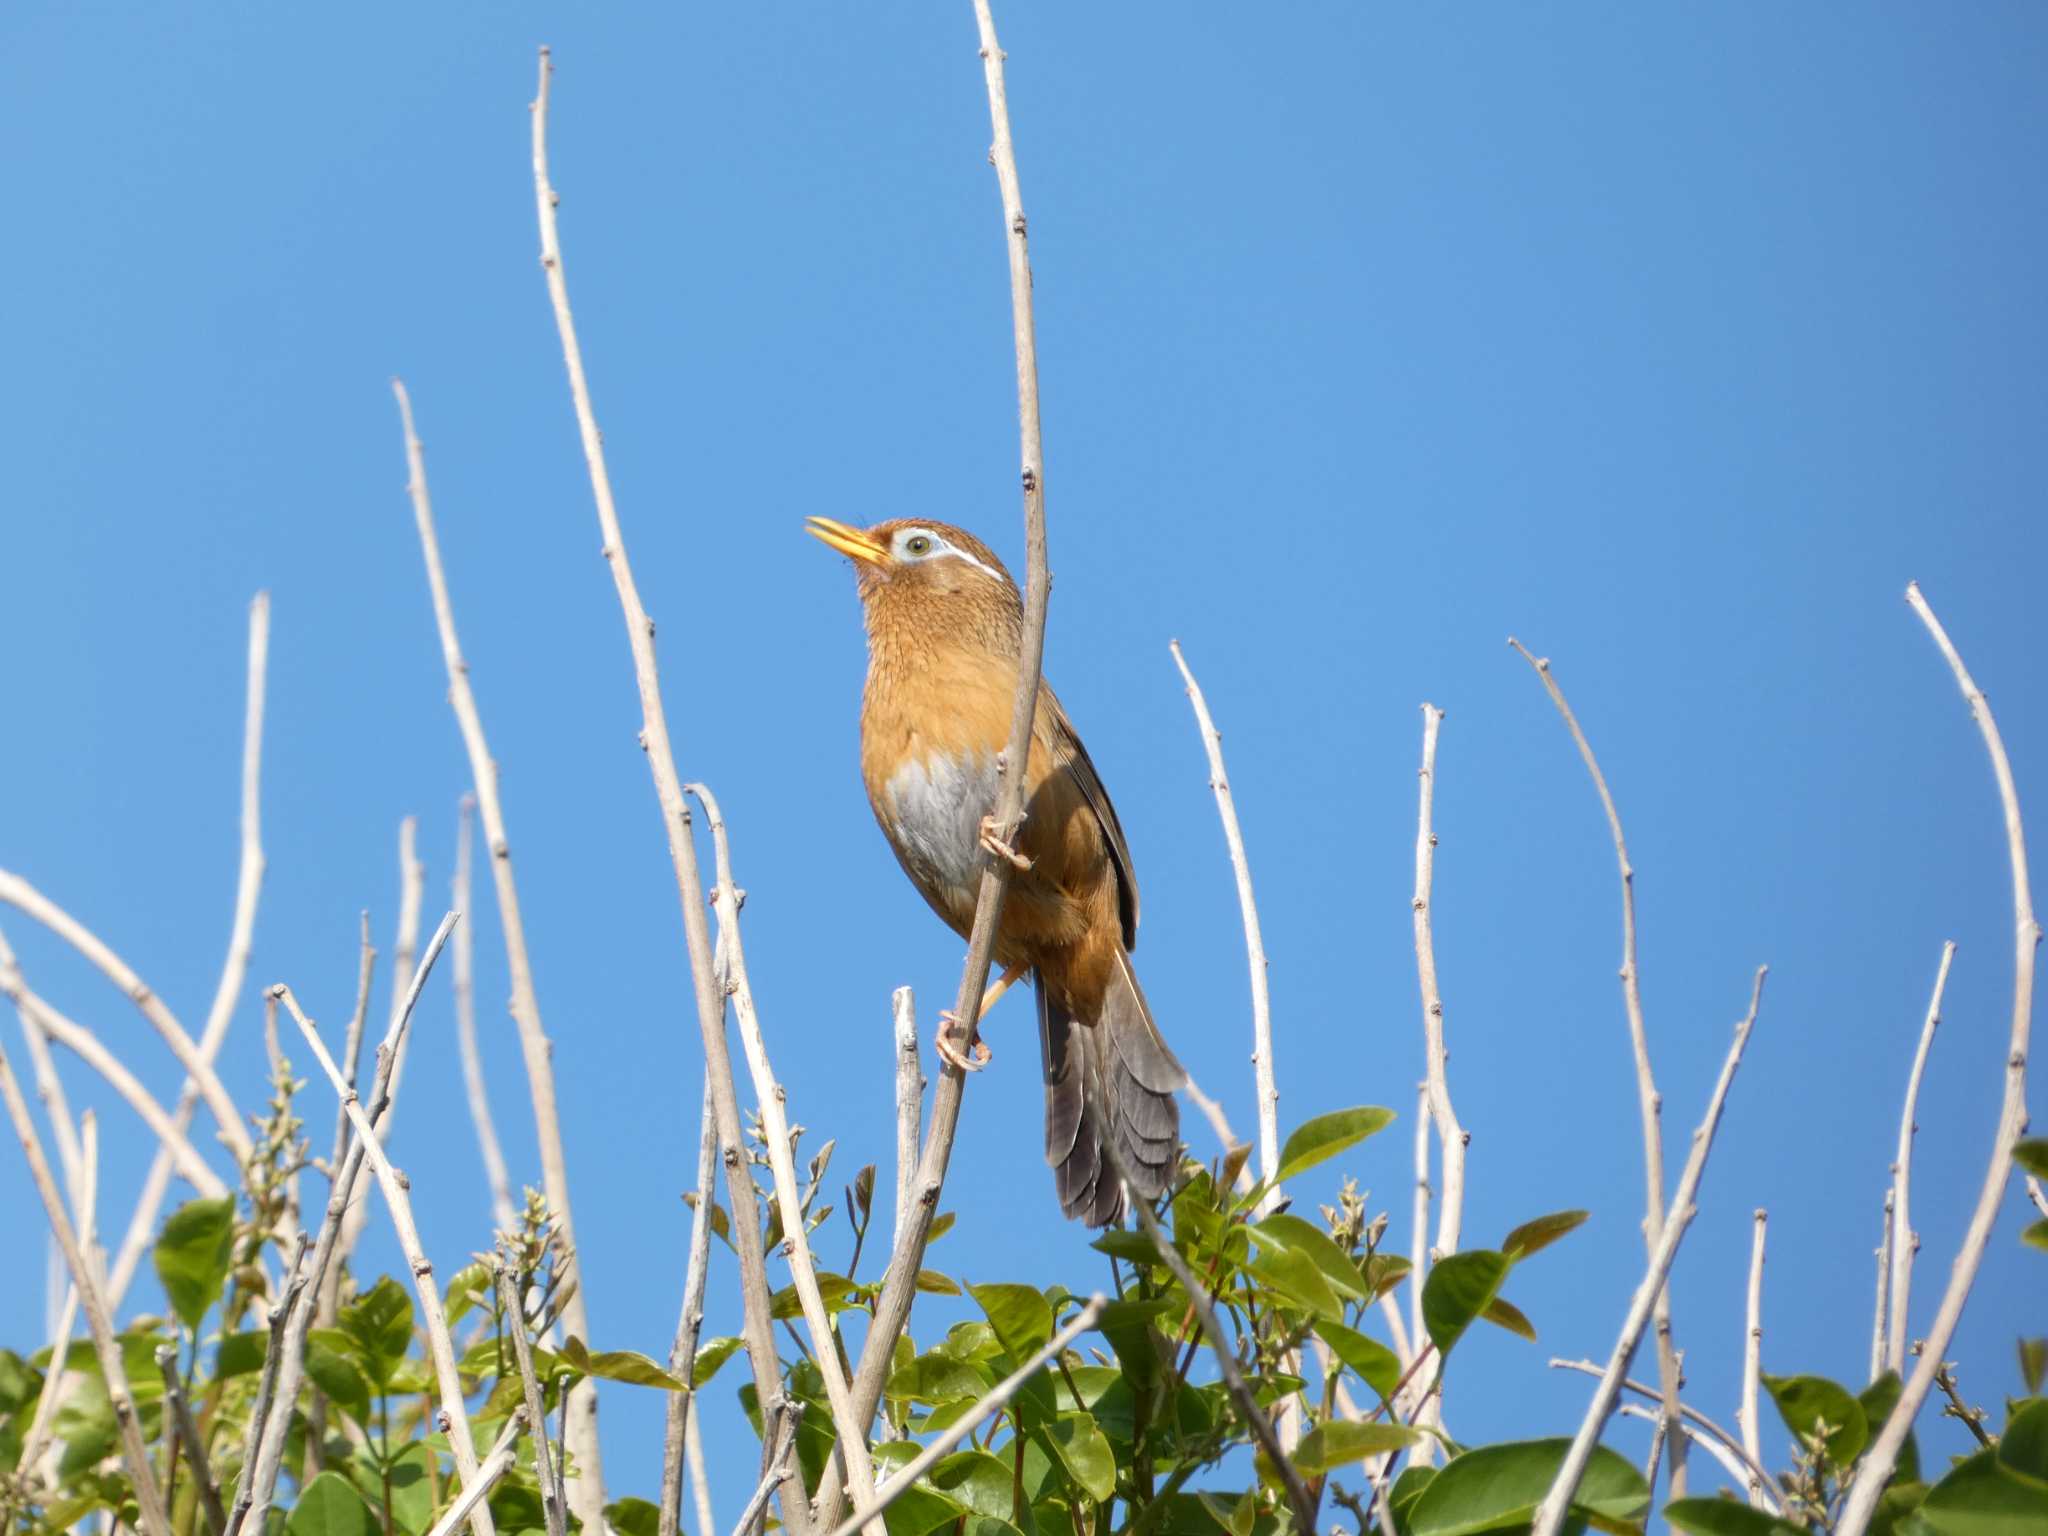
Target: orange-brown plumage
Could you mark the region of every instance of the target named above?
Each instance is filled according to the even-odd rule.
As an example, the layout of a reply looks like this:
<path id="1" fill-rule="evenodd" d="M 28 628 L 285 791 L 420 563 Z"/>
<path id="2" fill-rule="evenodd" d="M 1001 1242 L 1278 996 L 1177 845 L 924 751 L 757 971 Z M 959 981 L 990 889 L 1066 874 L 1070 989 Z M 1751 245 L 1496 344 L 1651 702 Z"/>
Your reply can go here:
<path id="1" fill-rule="evenodd" d="M 1139 899 L 1124 834 L 1092 762 L 1051 688 L 1041 681 L 1025 777 L 1026 815 L 1012 845 L 1029 864 L 1013 876 L 997 935 L 996 958 L 1003 967 L 1034 972 L 1047 1091 L 1047 1150 L 1066 1212 L 1101 1226 L 1121 1213 L 1122 1190 L 1095 1138 L 1110 1133 L 1141 1196 L 1154 1197 L 1168 1184 L 1178 1155 L 1175 1091 L 1186 1078 L 1152 1021 L 1128 958 L 1136 937 Z M 999 559 L 975 537 L 947 524 L 899 518 L 862 531 L 814 517 L 810 531 L 854 558 L 870 654 L 861 718 L 861 766 L 870 804 L 899 861 L 936 912 L 962 936 L 971 928 L 981 865 L 979 824 L 993 806 L 996 763 L 1008 737 L 1022 635 L 1022 600 Z"/>

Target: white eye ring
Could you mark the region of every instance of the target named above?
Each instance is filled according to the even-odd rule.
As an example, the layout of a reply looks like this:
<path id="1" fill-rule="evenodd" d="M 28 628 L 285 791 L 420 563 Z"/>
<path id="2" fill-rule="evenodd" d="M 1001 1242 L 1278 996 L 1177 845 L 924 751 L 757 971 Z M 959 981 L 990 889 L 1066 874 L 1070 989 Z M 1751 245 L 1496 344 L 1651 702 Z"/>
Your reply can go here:
<path id="1" fill-rule="evenodd" d="M 914 558 L 923 558 L 944 547 L 933 535 L 920 531 L 908 533 L 903 542 L 904 553 Z"/>

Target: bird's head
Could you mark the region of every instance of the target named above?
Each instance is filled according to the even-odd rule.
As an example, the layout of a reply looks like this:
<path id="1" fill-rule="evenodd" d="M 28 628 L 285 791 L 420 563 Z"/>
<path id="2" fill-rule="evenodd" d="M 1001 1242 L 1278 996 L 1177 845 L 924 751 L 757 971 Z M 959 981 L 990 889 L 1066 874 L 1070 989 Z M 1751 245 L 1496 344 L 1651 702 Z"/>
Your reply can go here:
<path id="1" fill-rule="evenodd" d="M 1021 617 L 1021 600 L 1016 585 L 997 555 L 976 537 L 954 526 L 921 518 L 891 519 L 862 530 L 823 516 L 809 517 L 806 531 L 853 560 L 858 589 L 871 634 L 894 619 L 945 625 L 961 630 L 1013 632 Z"/>

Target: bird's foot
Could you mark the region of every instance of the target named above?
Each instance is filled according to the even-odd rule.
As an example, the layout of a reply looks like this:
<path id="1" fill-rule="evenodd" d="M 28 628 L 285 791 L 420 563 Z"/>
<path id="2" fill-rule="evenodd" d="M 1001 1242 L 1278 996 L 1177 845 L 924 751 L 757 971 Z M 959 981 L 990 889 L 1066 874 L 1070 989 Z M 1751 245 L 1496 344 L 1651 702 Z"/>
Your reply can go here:
<path id="1" fill-rule="evenodd" d="M 998 835 L 994 816 L 985 816 L 980 823 L 979 836 L 980 846 L 995 857 L 1006 861 L 1020 872 L 1028 872 L 1033 866 L 1033 861 L 1013 848 Z"/>
<path id="2" fill-rule="evenodd" d="M 943 1060 L 964 1072 L 976 1072 L 982 1070 L 992 1059 L 992 1053 L 986 1042 L 976 1038 L 972 1043 L 972 1056 L 960 1048 L 965 1033 L 957 1016 L 951 1009 L 939 1013 L 939 1024 L 934 1043 L 935 1050 Z"/>

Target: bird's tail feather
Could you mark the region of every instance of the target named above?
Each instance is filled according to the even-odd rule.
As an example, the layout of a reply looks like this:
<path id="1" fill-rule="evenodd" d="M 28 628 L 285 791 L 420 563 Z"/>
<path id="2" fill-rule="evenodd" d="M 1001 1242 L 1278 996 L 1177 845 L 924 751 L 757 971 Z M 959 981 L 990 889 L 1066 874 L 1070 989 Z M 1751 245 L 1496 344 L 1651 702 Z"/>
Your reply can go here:
<path id="1" fill-rule="evenodd" d="M 1081 1021 L 1050 991 L 1042 976 L 1035 977 L 1046 1093 L 1046 1149 L 1064 1214 L 1098 1227 L 1112 1224 L 1122 1212 L 1126 1192 L 1110 1160 L 1103 1155 L 1100 1138 L 1108 1134 L 1139 1198 L 1154 1199 L 1170 1185 L 1177 1160 L 1179 1121 L 1175 1092 L 1186 1083 L 1186 1073 L 1161 1037 L 1126 955 L 1117 956 L 1118 968 L 1096 1021 Z"/>

